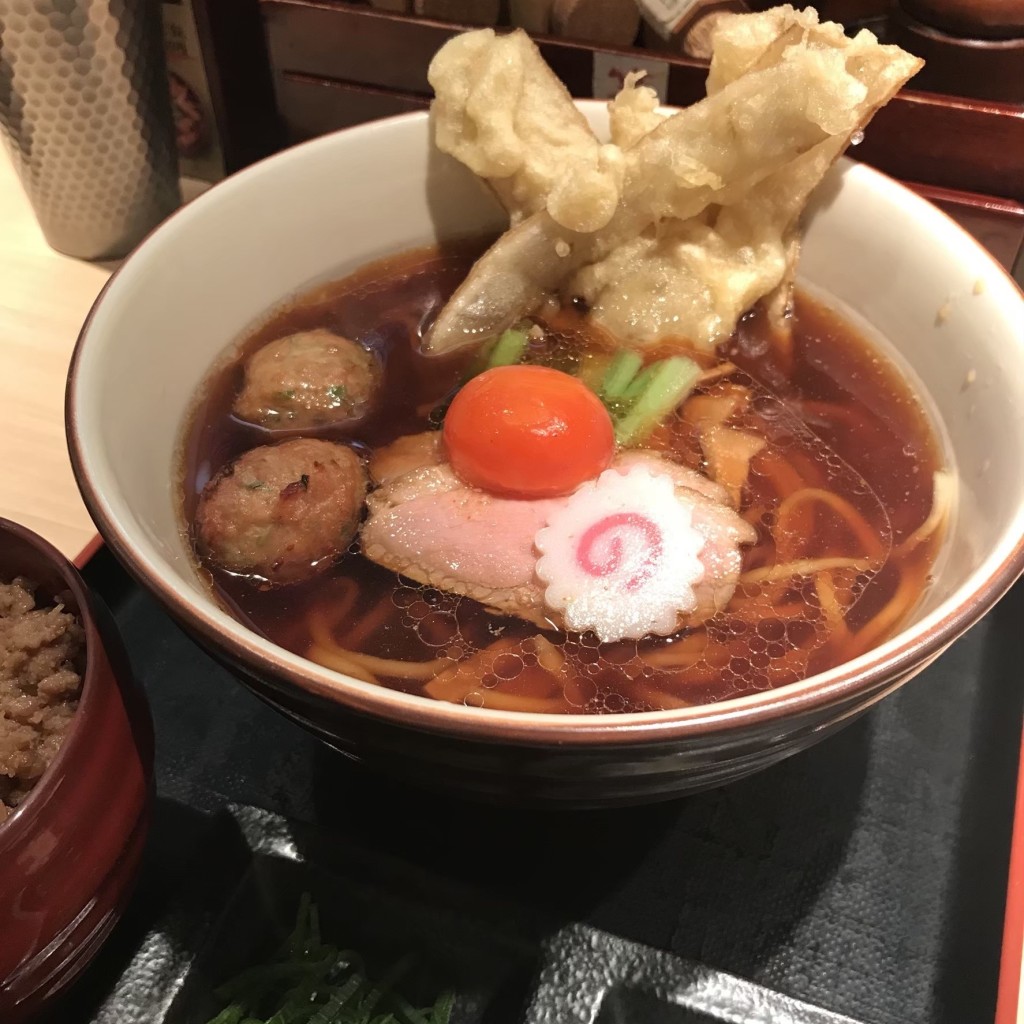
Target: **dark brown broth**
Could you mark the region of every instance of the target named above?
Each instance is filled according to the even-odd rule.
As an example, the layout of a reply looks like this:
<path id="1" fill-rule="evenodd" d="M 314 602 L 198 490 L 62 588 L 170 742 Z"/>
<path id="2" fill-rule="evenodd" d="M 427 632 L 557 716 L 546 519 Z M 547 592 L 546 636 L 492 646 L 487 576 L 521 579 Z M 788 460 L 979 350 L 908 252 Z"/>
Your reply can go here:
<path id="1" fill-rule="evenodd" d="M 900 373 L 838 315 L 807 296 L 798 293 L 794 318 L 794 362 L 788 372 L 779 363 L 761 317 L 749 315 L 721 353 L 754 378 L 758 394 L 743 424 L 764 433 L 798 468 L 818 457 L 817 437 L 871 485 L 866 494 L 840 473 L 837 488 L 895 546 L 924 522 L 931 508 L 933 472 L 941 466 L 939 449 L 922 408 Z M 191 523 L 200 490 L 220 466 L 248 449 L 289 435 L 240 422 L 230 412 L 246 356 L 271 340 L 305 329 L 324 326 L 371 348 L 385 368 L 382 395 L 372 415 L 357 425 L 304 432 L 371 449 L 428 427 L 428 414 L 455 387 L 472 355 L 427 358 L 417 351 L 422 332 L 470 266 L 474 254 L 419 251 L 375 264 L 340 282 L 324 286 L 273 313 L 212 375 L 195 408 L 183 448 L 183 503 L 186 520 Z M 266 591 L 216 568 L 209 575 L 216 596 L 238 619 L 282 646 L 303 655 L 309 649 L 311 616 L 331 612 L 358 583 L 358 605 L 334 633 L 338 645 L 388 658 L 421 661 L 538 634 L 536 627 L 513 618 L 495 617 L 475 602 L 421 587 L 369 562 L 354 549 L 335 569 L 308 583 Z M 573 671 L 573 687 L 551 704 L 551 710 L 601 712 L 640 710 L 682 702 L 707 702 L 790 681 L 860 654 L 855 644 L 809 643 L 821 611 L 815 607 L 808 623 L 712 624 L 707 637 L 735 643 L 749 629 L 751 653 L 725 654 L 721 670 L 697 672 L 652 670 L 639 656 L 670 643 L 660 640 L 597 646 L 595 638 L 552 635 Z M 855 633 L 883 607 L 907 573 L 924 582 L 935 553 L 934 540 L 901 559 L 891 558 L 845 615 Z M 550 693 L 551 679 L 517 654 L 498 661 L 466 703 L 487 703 L 488 688 L 531 698 Z M 661 431 L 653 443 L 683 462 L 700 467 L 702 454 L 691 429 L 680 420 Z M 577 312 L 563 311 L 554 320 L 565 337 L 593 344 L 597 339 Z M 760 542 L 745 553 L 745 568 L 771 564 L 776 555 L 771 534 L 762 525 Z M 821 553 L 829 553 L 844 527 L 819 513 L 814 543 Z M 765 483 L 752 475 L 743 508 L 756 507 Z M 804 584 L 789 591 L 789 599 L 815 601 Z M 789 664 L 784 656 L 804 643 L 808 655 Z M 390 685 L 418 692 L 421 683 L 385 680 Z"/>

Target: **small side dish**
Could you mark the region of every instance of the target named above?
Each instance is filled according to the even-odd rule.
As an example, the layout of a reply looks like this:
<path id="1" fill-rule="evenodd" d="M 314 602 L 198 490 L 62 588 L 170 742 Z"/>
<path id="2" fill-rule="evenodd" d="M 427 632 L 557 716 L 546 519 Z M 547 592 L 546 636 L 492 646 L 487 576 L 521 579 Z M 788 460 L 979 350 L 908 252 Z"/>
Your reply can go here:
<path id="1" fill-rule="evenodd" d="M 90 962 L 123 912 L 140 866 L 149 820 L 153 755 L 152 727 L 144 695 L 134 678 L 115 623 L 74 566 L 45 540 L 18 524 L 0 518 L 0 1022 L 18 1024 L 32 1020 L 53 1002 Z"/>

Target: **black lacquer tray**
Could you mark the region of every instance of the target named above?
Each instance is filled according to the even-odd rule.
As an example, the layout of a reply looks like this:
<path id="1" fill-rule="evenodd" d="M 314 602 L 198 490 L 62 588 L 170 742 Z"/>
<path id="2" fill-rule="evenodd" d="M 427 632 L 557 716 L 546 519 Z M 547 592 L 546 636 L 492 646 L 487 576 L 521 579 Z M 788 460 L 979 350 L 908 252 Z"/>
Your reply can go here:
<path id="1" fill-rule="evenodd" d="M 417 951 L 439 987 L 452 985 L 459 995 L 452 1024 L 830 1024 L 850 1020 L 867 1024 L 979 1024 L 992 1021 L 995 1009 L 1024 694 L 1024 587 L 1018 585 L 986 619 L 923 674 L 841 733 L 765 772 L 722 789 L 667 804 L 610 811 L 517 811 L 428 795 L 368 774 L 269 709 L 203 655 L 101 548 L 85 568 L 85 577 L 115 614 L 151 703 L 157 732 L 157 802 L 142 877 L 128 912 L 91 968 L 51 1015 L 53 1021 L 113 1024 L 202 1024 L 211 1013 L 210 990 L 288 927 L 300 893 L 311 891 L 340 940 L 377 955 Z"/>

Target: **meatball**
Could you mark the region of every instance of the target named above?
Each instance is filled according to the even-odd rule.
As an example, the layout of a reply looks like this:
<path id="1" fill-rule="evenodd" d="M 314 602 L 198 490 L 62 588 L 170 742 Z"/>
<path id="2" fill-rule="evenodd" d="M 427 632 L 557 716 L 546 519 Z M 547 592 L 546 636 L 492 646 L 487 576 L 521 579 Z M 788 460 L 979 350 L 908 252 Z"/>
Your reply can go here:
<path id="1" fill-rule="evenodd" d="M 246 364 L 244 384 L 232 410 L 242 419 L 269 427 L 306 428 L 358 419 L 367 413 L 380 381 L 381 369 L 373 355 L 357 343 L 324 329 L 318 329 L 288 336 L 269 343 L 253 355 Z"/>
<path id="2" fill-rule="evenodd" d="M 248 451 L 222 469 L 203 489 L 194 521 L 199 552 L 212 563 L 236 573 L 258 576 L 272 583 L 290 583 L 309 578 L 326 569 L 345 552 L 356 533 L 369 481 L 360 458 L 344 444 L 309 438 L 300 438 Z"/>

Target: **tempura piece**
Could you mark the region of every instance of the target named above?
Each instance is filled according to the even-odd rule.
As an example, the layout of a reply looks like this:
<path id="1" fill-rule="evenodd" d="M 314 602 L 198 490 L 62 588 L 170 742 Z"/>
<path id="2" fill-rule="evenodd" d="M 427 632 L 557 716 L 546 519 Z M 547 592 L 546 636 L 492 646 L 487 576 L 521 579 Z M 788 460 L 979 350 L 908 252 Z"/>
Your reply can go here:
<path id="1" fill-rule="evenodd" d="M 490 28 L 458 35 L 438 51 L 428 68 L 428 79 L 437 94 L 431 109 L 436 146 L 452 155 L 486 181 L 509 212 L 513 223 L 545 209 L 559 226 L 578 231 L 594 231 L 608 223 L 617 208 L 623 172 L 620 149 L 599 143 L 562 83 L 554 75 L 527 34 L 520 30 L 499 37 Z"/>
<path id="2" fill-rule="evenodd" d="M 592 304 L 596 317 L 623 342 L 643 343 L 671 336 L 705 349 L 732 330 L 739 315 L 755 301 L 791 279 L 797 219 L 810 192 L 852 137 L 917 69 L 921 62 L 895 47 L 881 46 L 869 32 L 848 40 L 837 25 L 818 26 L 815 13 L 784 7 L 760 14 L 724 18 L 715 36 L 725 42 L 721 57 L 716 50 L 706 99 L 657 123 L 649 94 L 632 83 L 612 108 L 612 127 L 619 142 L 632 145 L 622 151 L 624 171 L 620 200 L 612 218 L 599 231 L 568 231 L 545 210 L 535 213 L 501 237 L 478 262 L 442 312 L 427 339 L 427 351 L 441 353 L 502 331 L 558 291 L 584 295 Z M 458 96 L 447 95 L 435 102 L 458 103 Z"/>
<path id="3" fill-rule="evenodd" d="M 582 269 L 565 288 L 566 294 L 587 299 L 593 319 L 619 340 L 641 344 L 667 337 L 681 337 L 698 348 L 709 349 L 732 333 L 738 320 L 757 300 L 778 292 L 770 310 L 776 322 L 787 311 L 799 247 L 797 221 L 809 195 L 846 143 L 844 138 L 830 138 L 753 187 L 742 201 L 687 221 L 669 220 L 620 246 L 605 259 Z"/>
<path id="4" fill-rule="evenodd" d="M 714 217 L 666 222 L 619 248 L 604 261 L 585 268 L 565 289 L 588 300 L 595 320 L 622 340 L 643 343 L 679 336 L 700 348 L 709 348 L 730 335 L 739 317 L 759 299 L 768 296 L 772 319 L 778 322 L 788 308 L 799 250 L 798 219 L 811 192 L 848 144 L 852 130 L 835 134 L 753 187 L 739 202 L 723 206 Z M 860 91 L 850 82 L 851 100 L 871 112 L 885 104 L 921 63 L 893 47 L 880 46 L 871 34 L 863 31 L 850 41 L 836 24 L 818 25 L 814 13 L 777 7 L 760 18 L 728 17 L 719 28 L 708 83 L 709 96 L 720 92 L 763 60 L 766 50 L 780 49 L 792 59 L 801 52 L 842 53 L 847 68 L 856 65 Z M 628 99 L 629 84 L 615 101 L 632 108 L 650 104 L 650 98 Z"/>
<path id="5" fill-rule="evenodd" d="M 659 112 L 660 99 L 654 90 L 640 84 L 647 72 L 628 72 L 623 87 L 608 105 L 611 142 L 623 149 L 629 149 L 661 123 L 669 115 Z"/>
<path id="6" fill-rule="evenodd" d="M 626 171 L 622 197 L 612 220 L 598 232 L 565 231 L 546 211 L 538 212 L 506 232 L 479 260 L 439 316 L 426 339 L 427 352 L 441 353 L 502 332 L 559 290 L 579 268 L 602 259 L 619 246 L 638 237 L 647 226 L 674 217 L 685 219 L 701 214 L 711 203 L 739 199 L 752 184 L 788 163 L 794 152 L 804 152 L 829 137 L 808 114 L 800 97 L 827 88 L 829 81 L 815 61 L 746 76 L 728 89 L 667 119 L 624 154 Z M 744 137 L 744 122 L 771 120 L 775 132 Z"/>

